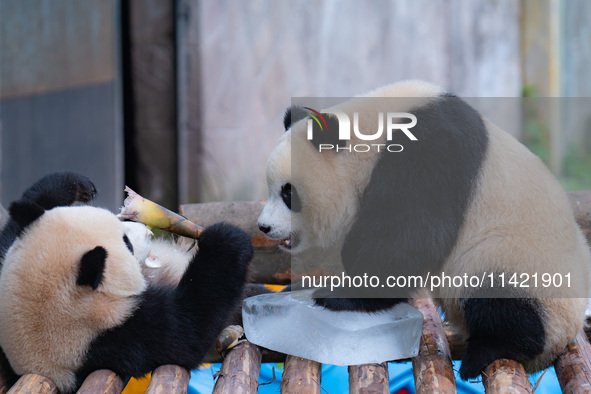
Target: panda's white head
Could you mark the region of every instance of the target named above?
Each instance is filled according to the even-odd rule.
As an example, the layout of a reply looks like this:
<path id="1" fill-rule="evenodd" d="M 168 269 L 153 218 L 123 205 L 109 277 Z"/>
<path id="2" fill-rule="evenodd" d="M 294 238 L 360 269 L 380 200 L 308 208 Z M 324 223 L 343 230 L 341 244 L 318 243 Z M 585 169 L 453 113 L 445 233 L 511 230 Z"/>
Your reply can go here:
<path id="1" fill-rule="evenodd" d="M 282 136 L 268 161 L 267 168 L 267 180 L 269 192 L 269 196 L 265 206 L 257 222 L 260 230 L 266 234 L 269 238 L 282 241 L 280 247 L 290 252 L 296 241 L 296 236 L 292 233 L 291 222 L 292 206 L 297 213 L 300 209 L 297 189 L 292 185 L 291 174 L 291 153 L 290 134 L 287 133 Z M 293 207 L 292 202 L 298 205 Z"/>
<path id="2" fill-rule="evenodd" d="M 176 243 L 165 237 L 154 238 L 154 234 L 144 224 L 130 221 L 120 222 L 123 228 L 125 241 L 141 268 L 143 276 L 147 281 L 149 285 L 155 285 L 161 287 L 176 287 L 179 283 L 189 264 L 194 254 L 198 248 L 187 249 L 182 247 Z"/>
<path id="3" fill-rule="evenodd" d="M 305 134 L 301 132 L 305 127 L 305 122 L 301 121 L 295 124 L 282 136 L 268 161 L 267 172 L 267 180 L 269 191 L 269 197 L 257 222 L 260 229 L 269 238 L 281 241 L 280 248 L 290 253 L 299 253 L 313 247 L 328 247 L 338 241 L 348 228 L 353 217 L 358 196 L 357 183 L 346 173 L 349 166 L 343 159 L 342 155 L 323 155 L 329 157 L 321 157 L 312 144 L 305 139 Z M 292 168 L 292 157 L 305 161 L 305 170 L 296 164 L 297 168 Z"/>
<path id="4" fill-rule="evenodd" d="M 291 253 L 299 253 L 313 247 L 328 248 L 342 241 L 355 219 L 360 198 L 370 179 L 372 171 L 379 157 L 378 151 L 361 154 L 351 153 L 346 150 L 335 152 L 318 152 L 318 143 L 325 143 L 326 134 L 315 133 L 313 138 L 321 137 L 323 141 L 307 140 L 307 113 L 291 108 L 286 113 L 284 120 L 286 132 L 279 140 L 268 161 L 266 174 L 269 193 L 269 197 L 257 223 L 259 227 L 269 238 L 281 241 L 280 248 Z M 398 97 L 401 112 L 425 103 L 444 92 L 440 87 L 421 81 L 403 81 L 366 94 L 361 97 Z M 381 104 L 378 100 L 368 101 L 352 99 L 331 108 L 345 113 L 352 119 L 355 112 L 362 113 L 366 110 L 373 112 L 388 110 L 374 107 Z M 376 130 L 378 119 L 368 117 L 361 119 L 363 129 Z M 330 122 L 338 123 L 337 119 L 325 114 L 328 129 L 332 129 Z M 358 140 L 353 135 L 351 142 L 367 142 Z"/>
<path id="5" fill-rule="evenodd" d="M 137 302 L 137 296 L 145 290 L 147 285 L 137 260 L 132 253 L 133 247 L 125 232 L 125 228 L 116 216 L 107 210 L 86 206 L 73 207 L 59 207 L 45 212 L 35 219 L 15 241 L 6 254 L 0 279 L 0 344 L 17 374 L 36 373 L 51 377 L 61 390 L 70 388 L 75 384 L 74 371 L 80 367 L 90 342 L 102 332 L 123 323 L 134 312 Z"/>
<path id="6" fill-rule="evenodd" d="M 314 247 L 328 248 L 343 237 L 354 216 L 361 185 L 366 185 L 364 180 L 371 157 L 361 161 L 348 159 L 346 154 L 318 153 L 315 143 L 307 140 L 305 118 L 295 118 L 293 125 L 291 110 L 287 110 L 285 117 L 286 132 L 279 140 L 268 161 L 267 170 L 267 178 L 269 197 L 258 220 L 258 226 L 269 238 L 281 241 L 280 248 L 290 253 L 299 253 Z"/>
<path id="7" fill-rule="evenodd" d="M 151 250 L 153 233 L 145 225 L 141 223 L 129 221 L 125 221 L 121 223 L 128 246 L 140 265 L 145 265 L 145 261 L 149 256 Z"/>

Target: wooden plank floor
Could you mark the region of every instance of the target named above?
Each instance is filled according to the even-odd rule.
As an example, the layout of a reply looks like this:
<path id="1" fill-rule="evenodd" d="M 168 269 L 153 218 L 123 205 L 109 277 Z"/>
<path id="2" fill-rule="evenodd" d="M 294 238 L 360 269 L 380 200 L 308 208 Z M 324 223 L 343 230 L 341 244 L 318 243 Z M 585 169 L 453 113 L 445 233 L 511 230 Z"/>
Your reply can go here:
<path id="1" fill-rule="evenodd" d="M 286 362 L 281 388 L 281 393 L 321 393 L 321 365 L 316 362 L 269 351 L 245 341 L 229 351 L 225 357 L 214 389 L 214 393 L 256 393 L 258 389 L 258 378 L 261 362 Z M 445 329 L 441 321 L 438 309 L 430 298 L 424 297 L 410 302 L 425 315 L 419 353 L 412 361 L 416 393 L 445 393 L 456 392 L 451 360 L 461 358 L 465 345 L 462 340 Z M 205 226 L 221 220 L 235 223 L 253 234 L 253 243 L 255 247 L 255 262 L 264 269 L 258 278 L 271 283 L 284 283 L 289 269 L 280 264 L 285 262 L 276 251 L 276 245 L 260 236 L 254 224 L 263 205 L 259 202 L 198 204 L 181 207 L 181 212 L 191 220 Z M 560 385 L 565 393 L 591 393 L 591 345 L 588 339 L 591 329 L 586 332 L 581 331 L 575 340 L 557 360 L 555 366 Z M 522 366 L 512 360 L 497 360 L 486 368 L 483 383 L 487 393 L 531 393 L 532 389 Z M 351 393 L 389 393 L 387 364 L 352 365 L 349 369 L 349 385 Z M 147 393 L 186 393 L 189 381 L 189 371 L 175 365 L 166 365 L 154 370 Z M 96 371 L 87 378 L 79 392 L 84 393 L 121 393 L 124 381 L 109 370 Z M 25 375 L 9 390 L 5 387 L 0 391 L 17 394 L 30 393 L 56 393 L 57 389 L 49 379 L 38 375 Z M 587 239 L 591 239 L 591 192 L 569 193 L 575 216 Z M 208 361 L 220 361 L 217 357 Z"/>

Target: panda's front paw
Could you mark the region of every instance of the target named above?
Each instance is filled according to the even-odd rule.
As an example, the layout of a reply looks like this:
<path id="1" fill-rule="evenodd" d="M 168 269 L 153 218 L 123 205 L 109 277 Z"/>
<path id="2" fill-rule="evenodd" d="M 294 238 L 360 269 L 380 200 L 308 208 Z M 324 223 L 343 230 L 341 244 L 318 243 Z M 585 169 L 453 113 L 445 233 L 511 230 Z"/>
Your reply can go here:
<path id="1" fill-rule="evenodd" d="M 218 293 L 225 292 L 223 296 L 229 299 L 242 295 L 243 284 L 247 281 L 248 271 L 248 264 L 253 256 L 253 249 L 251 243 L 251 236 L 237 227 L 226 223 L 218 223 L 206 228 L 201 234 L 198 240 L 198 250 L 190 264 L 181 281 L 180 286 L 191 288 L 197 286 L 203 289 L 208 288 L 216 288 Z"/>
<path id="2" fill-rule="evenodd" d="M 338 290 L 330 291 L 327 289 L 319 289 L 314 292 L 313 297 L 316 305 L 321 306 L 333 311 L 355 311 L 371 313 L 388 309 L 400 303 L 408 301 L 407 299 L 399 298 L 335 298 L 343 295 Z"/>
<path id="3" fill-rule="evenodd" d="M 316 305 L 317 305 L 333 311 L 349 311 L 354 310 L 353 305 L 350 301 L 352 299 L 332 298 L 323 298 L 314 296 L 314 301 Z"/>
<path id="4" fill-rule="evenodd" d="M 23 194 L 22 199 L 27 201 L 31 201 L 37 204 L 46 210 L 59 206 L 68 206 L 78 202 L 86 203 L 91 201 L 96 196 L 97 191 L 95 186 L 90 179 L 83 175 L 77 173 L 66 171 L 48 174 L 38 181 Z"/>
<path id="5" fill-rule="evenodd" d="M 208 261 L 218 261 L 218 267 L 224 261 L 226 266 L 232 266 L 239 269 L 245 269 L 251 259 L 252 259 L 254 252 L 251 242 L 251 236 L 241 229 L 231 224 L 221 222 L 208 227 L 203 232 L 200 237 L 198 242 L 199 250 L 198 254 L 204 259 Z"/>
<path id="6" fill-rule="evenodd" d="M 97 194 L 97 190 L 95 186 L 91 180 L 87 177 L 80 174 L 74 173 L 67 173 L 67 182 L 70 186 L 70 198 L 73 197 L 74 198 L 72 202 L 78 202 L 87 203 L 91 201 L 95 198 Z"/>

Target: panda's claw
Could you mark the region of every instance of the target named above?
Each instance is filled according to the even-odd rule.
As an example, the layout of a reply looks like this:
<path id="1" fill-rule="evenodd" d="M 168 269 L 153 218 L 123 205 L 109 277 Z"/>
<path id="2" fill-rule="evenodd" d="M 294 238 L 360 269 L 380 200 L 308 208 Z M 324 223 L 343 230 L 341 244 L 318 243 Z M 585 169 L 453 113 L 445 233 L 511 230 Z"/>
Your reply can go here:
<path id="1" fill-rule="evenodd" d="M 489 364 L 480 360 L 474 360 L 472 356 L 467 353 L 462 360 L 459 372 L 462 379 L 466 381 L 470 379 L 476 379 L 482 372 L 486 367 Z"/>
<path id="2" fill-rule="evenodd" d="M 72 186 L 74 198 L 74 202 L 78 202 L 87 203 L 93 200 L 96 196 L 98 192 L 95 186 L 90 179 L 82 175 L 73 173 L 69 175 L 73 181 Z"/>
<path id="3" fill-rule="evenodd" d="M 94 199 L 98 193 L 98 192 L 94 184 L 87 178 L 79 185 L 78 190 L 77 201 L 84 202 L 88 202 Z"/>

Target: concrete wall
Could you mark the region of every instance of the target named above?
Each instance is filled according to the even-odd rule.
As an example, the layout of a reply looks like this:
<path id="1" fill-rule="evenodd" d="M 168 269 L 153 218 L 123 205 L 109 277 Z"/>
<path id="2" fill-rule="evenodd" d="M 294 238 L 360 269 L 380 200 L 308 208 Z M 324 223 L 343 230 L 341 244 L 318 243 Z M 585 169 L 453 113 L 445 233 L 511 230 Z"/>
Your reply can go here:
<path id="1" fill-rule="evenodd" d="M 2 21 L 0 25 L 1 83 L 2 130 L 1 163 L 2 203 L 6 205 L 19 196 L 26 187 L 43 175 L 52 171 L 68 169 L 85 173 L 94 180 L 100 193 L 97 203 L 113 209 L 120 205 L 123 197 L 123 145 L 121 125 L 121 108 L 118 69 L 118 1 L 112 0 L 1 0 L 0 7 Z"/>

